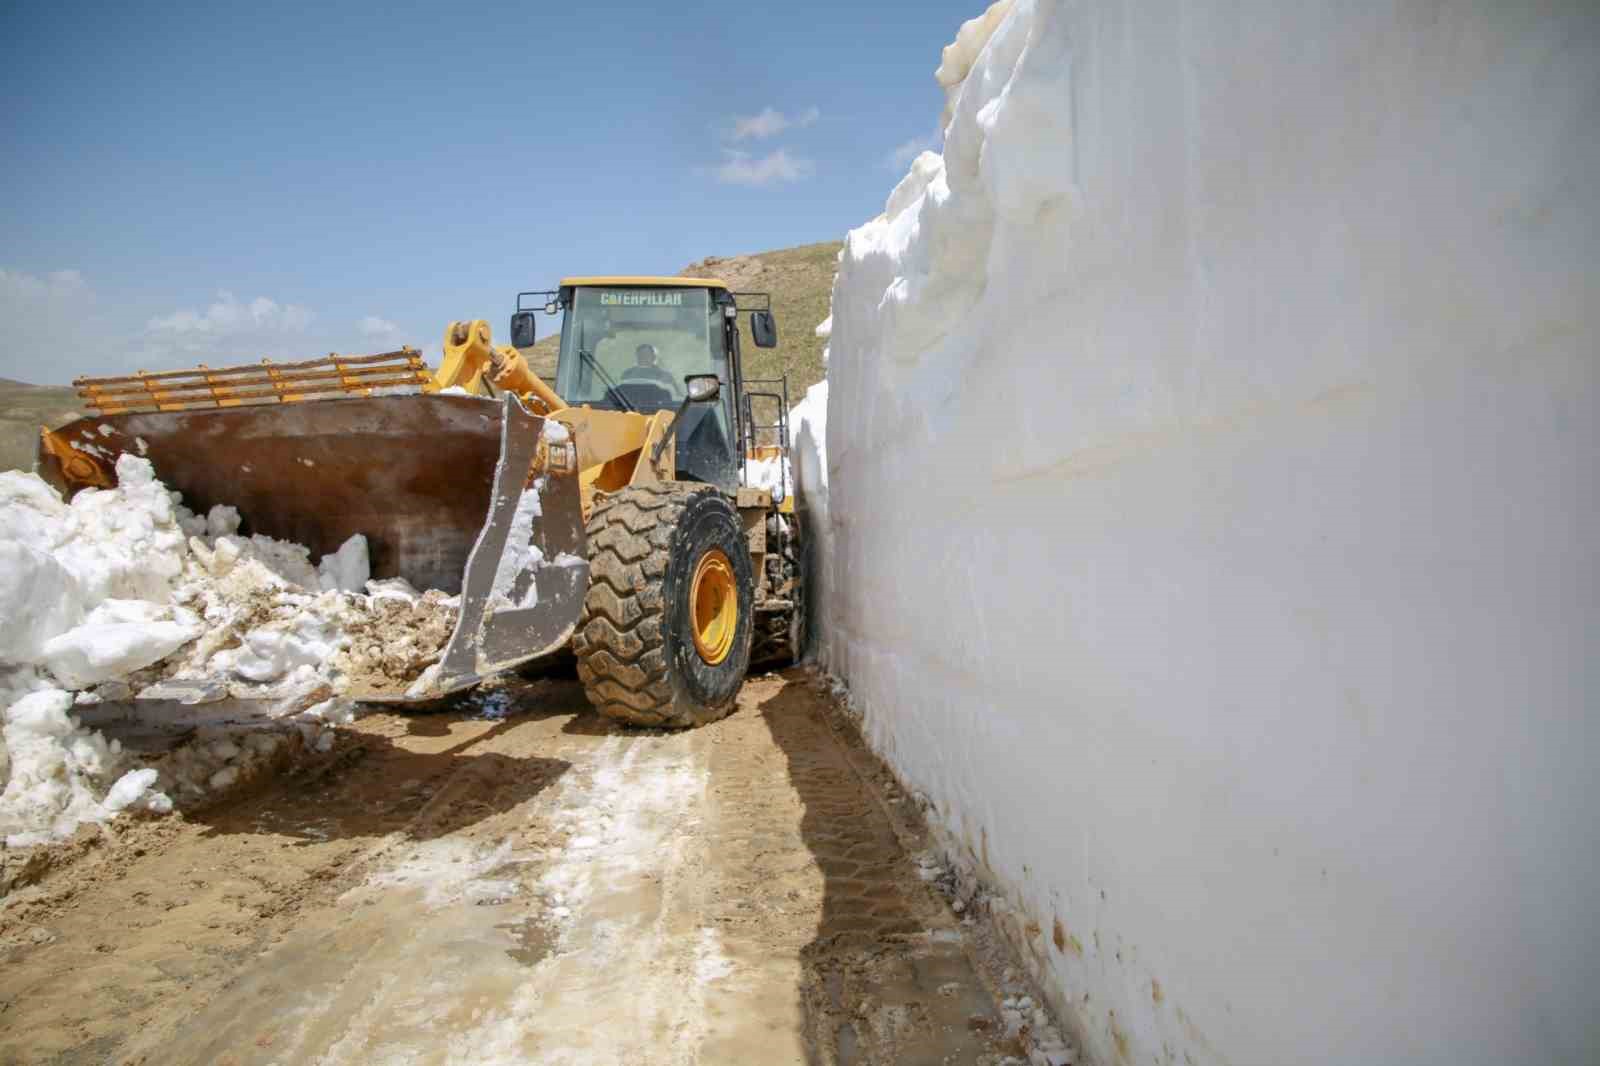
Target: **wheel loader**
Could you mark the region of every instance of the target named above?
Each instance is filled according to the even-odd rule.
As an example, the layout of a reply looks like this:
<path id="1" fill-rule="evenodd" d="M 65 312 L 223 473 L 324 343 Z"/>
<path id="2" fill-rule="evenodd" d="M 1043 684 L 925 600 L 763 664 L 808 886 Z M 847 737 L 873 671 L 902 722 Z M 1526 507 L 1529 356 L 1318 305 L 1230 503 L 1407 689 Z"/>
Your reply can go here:
<path id="1" fill-rule="evenodd" d="M 305 544 L 315 556 L 332 552 L 354 533 L 367 536 L 373 578 L 403 577 L 417 587 L 461 594 L 454 632 L 435 663 L 404 692 L 352 692 L 358 699 L 426 703 L 477 684 L 492 674 L 571 648 L 587 697 L 601 713 L 631 724 L 684 728 L 729 712 L 751 663 L 793 661 L 804 649 L 806 596 L 799 529 L 787 479 L 787 382 L 743 377 L 737 314 L 748 309 L 753 342 L 769 348 L 777 339 L 768 293 L 735 293 L 717 278 L 566 277 L 556 289 L 518 293 L 509 346 L 496 346 L 483 319 L 450 323 L 437 372 L 414 351 L 75 380 L 93 414 L 40 437 L 39 473 L 65 493 L 114 484 L 116 459 L 125 452 L 147 456 L 162 479 L 199 513 L 219 503 L 237 506 L 250 531 Z M 523 353 L 535 343 L 538 317 L 560 315 L 560 344 L 553 384 L 533 373 Z M 776 464 L 777 480 L 750 477 L 761 463 Z M 771 421 L 756 421 L 762 404 L 776 409 Z"/>

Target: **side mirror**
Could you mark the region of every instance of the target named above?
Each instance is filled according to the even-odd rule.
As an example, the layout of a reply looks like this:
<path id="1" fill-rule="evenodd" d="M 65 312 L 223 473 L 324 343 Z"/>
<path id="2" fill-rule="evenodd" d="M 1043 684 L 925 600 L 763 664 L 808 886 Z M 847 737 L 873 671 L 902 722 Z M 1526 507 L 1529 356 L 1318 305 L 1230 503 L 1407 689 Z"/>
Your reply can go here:
<path id="1" fill-rule="evenodd" d="M 770 310 L 758 310 L 751 313 L 750 322 L 753 340 L 757 347 L 764 348 L 771 348 L 777 345 L 777 332 L 774 318 Z"/>
<path id="2" fill-rule="evenodd" d="M 536 338 L 534 312 L 530 310 L 522 310 L 513 314 L 510 325 L 511 345 L 517 348 L 524 348 L 533 346 Z"/>
<path id="3" fill-rule="evenodd" d="M 705 402 L 714 400 L 720 395 L 720 379 L 713 374 L 702 374 L 685 376 L 687 402 Z"/>

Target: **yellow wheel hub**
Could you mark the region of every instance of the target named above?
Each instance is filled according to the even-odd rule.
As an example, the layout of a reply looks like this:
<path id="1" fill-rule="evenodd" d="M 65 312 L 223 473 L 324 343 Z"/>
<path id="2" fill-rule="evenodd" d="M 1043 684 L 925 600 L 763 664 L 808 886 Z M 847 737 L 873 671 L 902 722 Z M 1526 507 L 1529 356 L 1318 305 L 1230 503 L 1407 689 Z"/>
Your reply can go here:
<path id="1" fill-rule="evenodd" d="M 731 651 L 738 622 L 737 589 L 733 568 L 727 556 L 719 549 L 712 549 L 702 556 L 696 566 L 690 588 L 690 609 L 695 647 L 702 660 L 711 665 L 721 663 Z"/>

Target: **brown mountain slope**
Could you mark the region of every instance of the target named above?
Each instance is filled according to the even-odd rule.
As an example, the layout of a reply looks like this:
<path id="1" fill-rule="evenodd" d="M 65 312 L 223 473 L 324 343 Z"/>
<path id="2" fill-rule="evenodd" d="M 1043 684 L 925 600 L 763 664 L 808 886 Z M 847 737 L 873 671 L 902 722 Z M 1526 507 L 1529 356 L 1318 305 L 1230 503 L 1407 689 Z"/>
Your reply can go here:
<path id="1" fill-rule="evenodd" d="M 32 468 L 40 427 L 46 425 L 55 428 L 81 415 L 75 390 L 69 387 L 36 386 L 0 377 L 0 470 Z"/>
<path id="2" fill-rule="evenodd" d="M 778 327 L 778 347 L 768 350 L 756 348 L 750 338 L 747 314 L 739 316 L 746 378 L 769 378 L 787 374 L 791 405 L 798 402 L 808 387 L 826 376 L 822 354 L 827 342 L 815 335 L 815 327 L 828 317 L 832 286 L 842 242 L 832 241 L 767 252 L 729 257 L 711 257 L 685 267 L 681 274 L 693 277 L 719 277 L 737 291 L 769 291 Z"/>

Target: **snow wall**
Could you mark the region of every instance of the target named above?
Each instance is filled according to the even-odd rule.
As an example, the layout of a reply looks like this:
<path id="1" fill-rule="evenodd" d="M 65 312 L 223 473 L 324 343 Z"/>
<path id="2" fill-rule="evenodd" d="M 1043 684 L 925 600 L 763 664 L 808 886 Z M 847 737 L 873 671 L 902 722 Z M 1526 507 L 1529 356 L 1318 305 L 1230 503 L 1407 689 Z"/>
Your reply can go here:
<path id="1" fill-rule="evenodd" d="M 867 731 L 988 883 L 1053 1005 L 1097 1062 L 1593 1062 L 1600 1053 L 1600 696 L 1596 409 L 1600 409 L 1600 9 L 1592 5 L 1018 2 L 966 26 L 938 72 L 949 98 L 944 157 L 924 154 L 875 220 L 850 233 L 834 292 L 826 418 L 797 423 L 802 448 L 825 426 L 825 456 L 801 454 L 797 473 L 819 553 L 822 660 L 849 683 Z"/>

